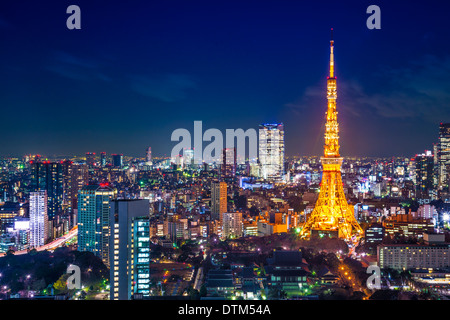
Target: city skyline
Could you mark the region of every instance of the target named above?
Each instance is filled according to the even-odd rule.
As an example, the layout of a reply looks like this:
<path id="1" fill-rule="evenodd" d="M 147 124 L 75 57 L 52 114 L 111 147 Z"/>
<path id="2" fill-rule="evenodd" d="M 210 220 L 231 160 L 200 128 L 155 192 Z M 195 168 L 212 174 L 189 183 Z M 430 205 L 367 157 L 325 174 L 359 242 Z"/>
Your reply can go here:
<path id="1" fill-rule="evenodd" d="M 18 156 L 36 153 L 50 155 L 84 154 L 89 151 L 143 157 L 149 145 L 155 157 L 169 155 L 174 144 L 169 136 L 177 128 L 191 128 L 194 120 L 202 120 L 206 128 L 230 129 L 255 128 L 262 123 L 275 122 L 285 124 L 286 156 L 320 155 L 324 137 L 315 129 L 325 123 L 326 100 L 322 94 L 326 87 L 326 49 L 331 27 L 335 30 L 340 95 L 338 101 L 342 126 L 342 155 L 347 156 L 412 156 L 432 147 L 438 141 L 439 123 L 450 121 L 448 87 L 445 81 L 449 61 L 448 31 L 444 24 L 447 5 L 440 2 L 403 4 L 380 1 L 382 29 L 370 31 L 366 26 L 368 4 L 354 2 L 343 5 L 328 1 L 324 4 L 281 2 L 229 2 L 223 3 L 137 2 L 133 7 L 115 4 L 101 5 L 79 0 L 82 30 L 67 30 L 66 25 L 68 2 L 45 6 L 27 1 L 24 5 L 0 4 L 0 34 L 8 45 L 0 54 L 0 70 L 2 118 L 15 121 L 3 121 L 0 134 L 8 138 L 1 143 L 0 156 Z"/>
<path id="2" fill-rule="evenodd" d="M 41 4 L 26 0 L 20 4 L 0 3 L 0 36 L 5 44 L 0 53 L 0 107 L 2 147 L 0 151 L 0 300 L 126 300 L 169 301 L 166 315 L 248 315 L 284 312 L 272 309 L 271 300 L 292 301 L 295 310 L 307 300 L 450 300 L 450 89 L 447 74 L 450 69 L 450 33 L 444 24 L 449 6 L 432 0 L 425 5 L 413 2 L 341 3 L 326 0 L 317 4 L 298 1 L 185 1 L 139 0 L 128 6 L 85 1 Z M 197 299 L 206 306 L 189 306 Z M 207 305 L 213 301 L 223 309 Z"/>

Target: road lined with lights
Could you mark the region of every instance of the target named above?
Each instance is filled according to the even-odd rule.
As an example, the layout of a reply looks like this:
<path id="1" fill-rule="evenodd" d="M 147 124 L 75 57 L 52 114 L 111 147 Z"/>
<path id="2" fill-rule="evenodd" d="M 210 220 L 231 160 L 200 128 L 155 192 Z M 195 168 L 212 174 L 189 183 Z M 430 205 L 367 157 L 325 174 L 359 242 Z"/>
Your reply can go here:
<path id="1" fill-rule="evenodd" d="M 75 227 L 71 229 L 68 233 L 57 239 L 45 245 L 35 248 L 38 251 L 53 250 L 66 244 L 68 241 L 77 236 L 78 232 L 78 228 L 76 225 Z M 13 253 L 16 255 L 26 254 L 29 253 L 29 250 L 20 250 Z M 0 257 L 2 257 L 6 255 L 6 253 L 0 253 Z"/>

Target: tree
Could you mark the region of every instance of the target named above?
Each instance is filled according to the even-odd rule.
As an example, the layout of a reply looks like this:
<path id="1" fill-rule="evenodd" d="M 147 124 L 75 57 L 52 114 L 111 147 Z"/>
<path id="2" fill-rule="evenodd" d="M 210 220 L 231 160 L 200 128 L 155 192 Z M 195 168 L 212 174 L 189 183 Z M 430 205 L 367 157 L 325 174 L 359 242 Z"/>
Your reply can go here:
<path id="1" fill-rule="evenodd" d="M 67 280 L 69 276 L 69 274 L 67 273 L 65 273 L 60 276 L 60 278 L 53 284 L 53 288 L 58 291 L 56 292 L 62 293 L 66 293 L 67 291 Z"/>
<path id="2" fill-rule="evenodd" d="M 190 285 L 186 290 L 186 291 L 190 297 L 191 300 L 198 300 L 200 297 L 200 292 L 192 287 L 192 285 Z"/>
<path id="3" fill-rule="evenodd" d="M 200 289 L 199 294 L 200 297 L 203 297 L 207 296 L 207 289 L 205 285 L 203 284 Z"/>

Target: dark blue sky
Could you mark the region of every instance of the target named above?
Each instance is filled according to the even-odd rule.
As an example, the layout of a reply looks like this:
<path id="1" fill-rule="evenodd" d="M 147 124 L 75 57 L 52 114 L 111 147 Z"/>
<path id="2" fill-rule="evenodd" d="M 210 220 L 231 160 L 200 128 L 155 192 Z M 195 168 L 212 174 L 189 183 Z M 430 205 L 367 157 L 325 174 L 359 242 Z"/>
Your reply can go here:
<path id="1" fill-rule="evenodd" d="M 439 122 L 450 122 L 450 33 L 447 24 L 450 6 L 444 1 L 307 1 L 293 0 L 253 1 L 246 0 L 208 1 L 137 0 L 128 2 L 92 1 L 55 1 L 5 0 L 0 3 L 0 138 L 0 155 L 19 155 L 37 153 L 46 155 L 83 154 L 87 151 L 143 156 L 150 145 L 155 155 L 168 155 L 176 143 L 170 141 L 171 132 L 179 127 L 193 131 L 193 121 L 202 120 L 204 128 L 233 129 L 255 128 L 263 122 L 284 122 L 286 135 L 286 154 L 291 155 L 322 155 L 324 114 L 326 110 L 326 79 L 328 68 L 330 28 L 334 28 L 339 118 L 341 129 L 341 152 L 343 156 L 411 156 L 430 148 L 437 139 Z M 368 30 L 366 9 L 371 3 L 381 7 L 381 30 Z M 68 30 L 66 8 L 74 3 L 81 8 L 81 30 Z"/>

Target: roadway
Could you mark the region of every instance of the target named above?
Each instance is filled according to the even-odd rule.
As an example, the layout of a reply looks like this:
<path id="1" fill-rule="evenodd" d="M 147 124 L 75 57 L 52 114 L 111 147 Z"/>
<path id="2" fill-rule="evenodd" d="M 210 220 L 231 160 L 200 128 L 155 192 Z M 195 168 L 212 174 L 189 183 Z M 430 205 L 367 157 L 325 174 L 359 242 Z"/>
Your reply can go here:
<path id="1" fill-rule="evenodd" d="M 75 227 L 71 229 L 68 233 L 59 238 L 58 238 L 47 244 L 39 247 L 34 248 L 38 251 L 43 251 L 47 250 L 51 251 L 66 244 L 68 241 L 77 236 L 78 232 L 78 228 L 76 225 Z M 28 250 L 22 250 L 14 252 L 15 255 L 19 255 L 28 253 L 30 251 Z M 0 253 L 0 257 L 2 257 L 6 255 L 6 253 Z"/>

